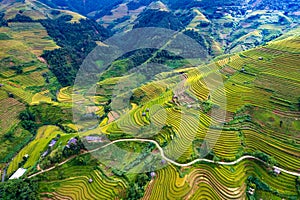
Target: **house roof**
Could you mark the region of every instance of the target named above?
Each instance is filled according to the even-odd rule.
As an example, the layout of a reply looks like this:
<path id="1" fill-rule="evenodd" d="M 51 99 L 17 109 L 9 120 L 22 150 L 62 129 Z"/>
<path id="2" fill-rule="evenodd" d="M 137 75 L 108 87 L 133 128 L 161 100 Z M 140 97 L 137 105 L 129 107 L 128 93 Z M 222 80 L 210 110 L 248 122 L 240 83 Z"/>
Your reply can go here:
<path id="1" fill-rule="evenodd" d="M 76 144 L 77 143 L 77 139 L 75 138 L 71 138 L 68 142 L 69 146 L 71 143 Z"/>
<path id="2" fill-rule="evenodd" d="M 8 179 L 12 180 L 10 179 L 17 179 L 24 175 L 24 173 L 25 173 L 27 169 L 21 168 L 20 168 Z"/>
<path id="3" fill-rule="evenodd" d="M 276 168 L 274 170 L 275 173 L 279 174 L 281 171 L 280 169 Z"/>
<path id="4" fill-rule="evenodd" d="M 156 175 L 156 173 L 154 172 L 152 172 L 150 173 L 151 177 L 155 177 Z"/>
<path id="5" fill-rule="evenodd" d="M 66 146 L 68 148 L 70 148 L 71 143 L 72 144 L 76 145 L 78 140 L 75 138 L 71 138 L 68 142 Z"/>
<path id="6" fill-rule="evenodd" d="M 44 157 L 48 154 L 48 150 L 46 150 L 42 155 L 42 157 Z"/>
<path id="7" fill-rule="evenodd" d="M 89 141 L 97 141 L 101 140 L 101 137 L 97 136 L 86 136 L 85 139 Z"/>
<path id="8" fill-rule="evenodd" d="M 54 140 L 50 140 L 52 141 L 49 143 L 50 148 L 51 147 L 55 145 L 57 141 L 53 139 Z"/>

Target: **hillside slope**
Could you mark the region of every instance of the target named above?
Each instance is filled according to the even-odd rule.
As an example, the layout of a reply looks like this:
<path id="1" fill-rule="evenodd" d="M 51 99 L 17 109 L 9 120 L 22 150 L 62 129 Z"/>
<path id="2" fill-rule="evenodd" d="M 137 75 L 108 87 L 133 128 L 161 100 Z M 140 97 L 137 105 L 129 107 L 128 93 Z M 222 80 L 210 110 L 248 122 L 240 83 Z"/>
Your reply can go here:
<path id="1" fill-rule="evenodd" d="M 300 128 L 300 117 L 299 96 L 294 94 L 300 94 L 299 57 L 299 31 L 292 32 L 264 46 L 224 57 L 213 62 L 215 68 L 204 66 L 197 68 L 183 69 L 158 75 L 159 79 L 154 80 L 134 89 L 131 110 L 114 110 L 109 112 L 97 129 L 80 132 L 82 138 L 99 132 L 99 136 L 107 135 L 111 140 L 126 138 L 146 138 L 151 139 L 159 143 L 167 157 L 181 163 L 187 163 L 196 159 L 206 150 L 201 144 L 211 145 L 212 151 L 205 157 L 216 161 L 233 161 L 244 155 L 251 155 L 265 160 L 268 164 L 263 164 L 252 159 L 243 161 L 233 166 L 224 166 L 220 164 L 197 163 L 190 166 L 175 167 L 170 162 L 160 169 L 163 161 L 154 148 L 150 151 L 154 154 L 146 154 L 145 162 L 131 151 L 139 152 L 140 142 L 119 142 L 118 147 L 126 151 L 117 150 L 112 146 L 93 154 L 100 163 L 101 174 L 97 176 L 111 178 L 118 182 L 127 180 L 124 175 L 132 180 L 137 180 L 128 173 L 122 173 L 123 170 L 147 170 L 150 166 L 146 163 L 147 158 L 153 161 L 151 167 L 158 167 L 154 175 L 140 191 L 135 194 L 131 184 L 127 189 L 127 195 L 134 195 L 139 196 L 144 190 L 143 199 L 164 199 L 168 198 L 193 199 L 203 198 L 214 199 L 258 199 L 268 197 L 275 199 L 280 198 L 295 199 L 299 198 L 296 177 L 282 172 L 278 175 L 274 174 L 272 167 L 274 165 L 299 173 L 300 143 L 298 135 Z M 87 177 L 95 177 L 96 171 L 79 173 L 80 166 L 72 162 L 46 173 L 47 178 L 51 176 L 52 184 L 47 186 L 47 181 L 42 181 L 41 193 L 51 199 L 62 198 L 69 198 L 84 199 L 84 196 L 99 196 L 104 187 L 101 182 L 107 178 L 97 178 L 99 190 L 92 189 L 87 182 Z M 116 78 L 109 78 L 98 83 L 95 99 L 102 103 L 106 102 L 103 97 L 110 98 L 116 85 L 120 82 L 124 83 L 128 77 L 124 76 Z M 186 78 L 184 90 L 179 93 L 177 97 L 178 101 L 174 100 L 174 91 L 166 90 L 167 87 L 172 88 L 172 84 L 179 75 Z M 204 79 L 217 83 L 214 74 L 220 74 L 223 78 L 223 86 L 210 93 Z M 144 131 L 151 122 L 162 128 L 159 132 Z M 65 171 L 65 178 L 57 180 L 55 173 L 60 170 Z M 124 189 L 118 188 L 115 195 L 120 198 L 125 198 Z M 226 116 L 222 122 L 222 117 L 214 115 L 215 111 L 220 114 L 222 109 L 226 111 Z M 227 101 L 226 106 L 220 102 L 224 91 Z M 217 134 L 222 127 L 215 144 L 210 143 Z M 250 187 L 256 189 L 252 196 L 247 191 Z M 79 188 L 74 190 L 74 185 L 80 185 L 84 192 L 80 193 Z M 111 195 L 113 190 L 107 189 L 107 195 Z M 72 169 L 72 174 L 66 168 Z M 114 166 L 110 165 L 113 159 Z M 85 97 L 91 99 L 92 95 Z M 160 123 L 166 123 L 163 127 Z M 94 166 L 90 162 L 89 167 Z"/>

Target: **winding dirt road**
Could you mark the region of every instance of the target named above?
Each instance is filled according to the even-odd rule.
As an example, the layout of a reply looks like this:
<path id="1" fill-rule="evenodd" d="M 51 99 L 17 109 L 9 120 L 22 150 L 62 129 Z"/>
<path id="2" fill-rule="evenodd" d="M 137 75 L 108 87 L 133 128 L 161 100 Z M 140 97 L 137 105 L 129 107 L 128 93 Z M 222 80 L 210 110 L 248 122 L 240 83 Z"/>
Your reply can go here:
<path id="1" fill-rule="evenodd" d="M 97 148 L 93 150 L 87 151 L 79 155 L 82 155 L 95 152 L 101 149 L 119 142 L 149 142 L 155 144 L 159 151 L 162 158 L 170 163 L 171 163 L 177 166 L 183 167 L 187 167 L 199 162 L 213 163 L 221 165 L 225 165 L 229 166 L 230 165 L 234 165 L 246 159 L 253 159 L 261 162 L 265 164 L 267 163 L 260 159 L 253 156 L 247 155 L 243 156 L 235 161 L 229 162 L 215 161 L 203 158 L 196 159 L 188 163 L 184 163 L 184 164 L 176 162 L 177 161 L 172 160 L 166 156 L 165 157 L 164 151 L 157 141 L 146 139 L 119 139 L 121 140 L 116 140 L 109 143 L 101 147 Z M 294 176 L 299 176 L 300 178 L 300 173 L 287 170 L 284 169 L 276 166 L 273 167 L 273 168 Z M 43 170 L 34 174 L 29 176 L 28 178 L 31 178 L 38 175 L 54 169 L 56 168 L 56 165 L 45 170 Z M 57 166 L 60 166 L 64 164 L 72 159 L 77 156 L 73 156 L 58 164 Z"/>

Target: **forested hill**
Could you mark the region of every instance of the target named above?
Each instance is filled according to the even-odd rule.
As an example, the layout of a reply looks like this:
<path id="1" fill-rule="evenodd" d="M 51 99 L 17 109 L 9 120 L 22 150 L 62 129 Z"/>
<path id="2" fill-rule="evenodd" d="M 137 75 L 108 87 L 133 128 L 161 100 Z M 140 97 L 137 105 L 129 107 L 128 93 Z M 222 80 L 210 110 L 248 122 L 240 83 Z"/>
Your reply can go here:
<path id="1" fill-rule="evenodd" d="M 181 22 L 173 13 L 169 12 L 162 11 L 158 10 L 151 9 L 147 10 L 141 15 L 139 17 L 136 21 L 134 28 L 149 27 L 158 27 L 165 28 L 173 30 L 179 30 L 184 28 L 183 24 Z"/>
<path id="2" fill-rule="evenodd" d="M 61 48 L 50 51 L 45 51 L 43 56 L 47 61 L 49 65 L 50 69 L 56 76 L 58 80 L 62 86 L 72 85 L 75 78 L 77 72 L 80 66 L 85 58 L 96 46 L 96 41 L 101 41 L 107 38 L 111 35 L 109 31 L 98 24 L 94 21 L 87 19 L 81 19 L 79 23 L 69 23 L 72 17 L 67 15 L 53 20 L 52 19 L 40 20 L 41 24 L 45 27 L 48 33 Z"/>
<path id="3" fill-rule="evenodd" d="M 70 10 L 86 15 L 91 12 L 96 11 L 102 12 L 105 13 L 105 11 L 109 11 L 115 6 L 123 2 L 123 0 L 88 0 L 84 1 L 72 0 L 39 0 L 42 2 L 53 8 L 60 8 Z"/>
<path id="4" fill-rule="evenodd" d="M 81 14 L 86 15 L 94 13 L 99 17 L 109 13 L 113 8 L 121 4 L 127 4 L 130 10 L 134 10 L 142 6 L 148 6 L 152 3 L 158 0 L 138 0 L 134 1 L 122 0 L 80 0 L 82 1 L 76 0 L 39 0 L 51 7 L 56 8 L 71 10 L 77 12 Z M 206 0 L 199 1 L 195 0 L 161 0 L 161 2 L 165 4 L 173 10 L 191 8 L 191 7 L 200 6 L 200 7 L 205 6 L 215 7 L 216 6 L 239 6 L 244 5 L 248 2 L 245 0 L 214 0 L 216 1 Z"/>

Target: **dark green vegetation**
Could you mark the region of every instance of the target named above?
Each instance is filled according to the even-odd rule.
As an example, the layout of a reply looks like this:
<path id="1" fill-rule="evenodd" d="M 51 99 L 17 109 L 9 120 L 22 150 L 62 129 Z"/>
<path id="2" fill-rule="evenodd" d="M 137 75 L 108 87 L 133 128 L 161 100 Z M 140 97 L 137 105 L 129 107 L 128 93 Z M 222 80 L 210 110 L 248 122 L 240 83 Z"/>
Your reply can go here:
<path id="1" fill-rule="evenodd" d="M 72 123 L 71 110 L 70 108 L 63 108 L 58 106 L 54 106 L 50 104 L 44 103 L 41 104 L 32 106 L 29 107 L 25 110 L 21 112 L 19 118 L 20 118 L 22 127 L 27 130 L 33 134 L 35 134 L 36 130 L 40 127 L 44 125 L 56 125 L 63 128 L 64 130 L 64 128 L 62 124 Z"/>
<path id="2" fill-rule="evenodd" d="M 80 20 L 80 23 L 69 23 L 72 17 L 67 15 L 54 20 L 49 19 L 47 20 L 42 20 L 41 23 L 46 29 L 48 33 L 61 48 L 51 51 L 47 51 L 42 55 L 47 61 L 50 69 L 56 76 L 61 85 L 64 86 L 72 85 L 75 78 L 77 72 L 80 66 L 87 55 L 97 46 L 95 41 L 101 41 L 105 39 L 109 36 L 109 32 L 95 22 L 91 20 Z"/>
<path id="3" fill-rule="evenodd" d="M 29 17 L 18 13 L 13 19 L 9 19 L 8 22 L 33 22 L 33 20 Z"/>
<path id="4" fill-rule="evenodd" d="M 151 10 L 146 10 L 142 15 L 141 14 L 137 20 L 137 22 L 134 27 L 134 28 L 151 27 L 157 27 L 169 29 L 177 31 L 178 30 L 180 30 L 184 28 L 183 24 L 180 21 L 173 13 L 162 11 L 157 10 L 153 10 L 149 9 Z"/>
<path id="5" fill-rule="evenodd" d="M 150 180 L 151 180 L 151 176 L 143 173 L 136 175 L 136 180 L 133 181 L 129 186 L 128 191 L 127 189 L 126 199 L 131 200 L 140 199 L 144 196 L 145 188 L 145 187 Z"/>
<path id="6" fill-rule="evenodd" d="M 106 14 L 116 5 L 117 5 L 123 1 L 121 0 L 89 0 L 82 2 L 84 1 L 56 0 L 42 0 L 40 1 L 54 8 L 59 8 L 64 7 L 74 11 L 85 15 L 93 11 L 97 11 L 99 12 L 95 14 L 100 17 Z"/>
<path id="7" fill-rule="evenodd" d="M 18 179 L 20 180 L 10 180 L 4 183 L 0 183 L 0 199 L 7 200 L 13 200 L 11 199 L 18 200 L 25 200 L 23 199 L 31 200 L 35 200 L 39 199 L 38 190 L 39 186 L 37 181 L 36 180 L 32 180 L 27 179 L 23 180 Z"/>
<path id="8" fill-rule="evenodd" d="M 0 27 L 3 26 L 8 26 L 8 24 L 7 20 L 4 19 L 5 14 L 4 13 L 0 13 Z"/>

